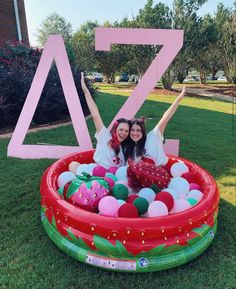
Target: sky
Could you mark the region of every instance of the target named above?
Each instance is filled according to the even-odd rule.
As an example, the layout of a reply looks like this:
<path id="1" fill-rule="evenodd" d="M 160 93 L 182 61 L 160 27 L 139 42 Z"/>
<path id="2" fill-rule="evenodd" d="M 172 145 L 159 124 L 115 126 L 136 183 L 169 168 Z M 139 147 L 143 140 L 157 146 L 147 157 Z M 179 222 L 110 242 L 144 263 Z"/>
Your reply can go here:
<path id="1" fill-rule="evenodd" d="M 93 21 L 97 20 L 99 24 L 103 24 L 107 20 L 112 23 L 116 21 L 120 21 L 126 16 L 130 19 L 138 14 L 139 9 L 143 8 L 147 1 L 148 0 L 98 0 L 100 1 L 92 0 L 24 0 L 25 4 L 26 15 L 30 42 L 32 46 L 37 46 L 36 37 L 35 35 L 43 20 L 45 20 L 47 16 L 54 12 L 65 18 L 69 22 L 72 24 L 73 30 L 74 32 L 84 23 L 89 20 Z M 207 13 L 213 14 L 216 11 L 218 3 L 223 2 L 226 7 L 232 7 L 234 0 L 208 0 L 206 4 L 203 5 L 199 11 L 199 15 L 201 16 Z M 173 0 L 154 0 L 154 5 L 157 3 L 162 2 L 172 8 Z"/>

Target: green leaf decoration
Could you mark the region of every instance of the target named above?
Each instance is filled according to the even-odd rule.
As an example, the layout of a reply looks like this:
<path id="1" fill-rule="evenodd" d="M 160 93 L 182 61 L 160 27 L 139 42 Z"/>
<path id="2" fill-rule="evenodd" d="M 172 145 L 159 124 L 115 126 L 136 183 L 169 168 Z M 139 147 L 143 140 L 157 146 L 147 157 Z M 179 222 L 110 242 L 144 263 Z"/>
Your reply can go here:
<path id="1" fill-rule="evenodd" d="M 138 256 L 144 256 L 146 257 L 159 255 L 163 254 L 163 252 L 165 249 L 165 244 L 161 244 L 163 245 L 160 245 L 146 252 L 143 252 L 137 255 Z"/>
<path id="2" fill-rule="evenodd" d="M 97 249 L 101 252 L 110 256 L 132 256 L 132 254 L 128 252 L 124 246 L 120 241 L 116 241 L 116 245 L 115 246 L 107 240 L 97 235 L 94 235 L 94 243 Z"/>
<path id="3" fill-rule="evenodd" d="M 67 232 L 73 243 L 79 246 L 79 247 L 91 250 L 91 249 L 87 244 L 82 238 L 77 238 L 73 233 L 73 232 L 68 229 L 67 228 Z"/>
<path id="4" fill-rule="evenodd" d="M 202 237 L 206 235 L 207 233 L 211 228 L 209 225 L 203 224 L 202 226 L 194 229 L 192 231 L 196 233 L 200 236 Z"/>
<path id="5" fill-rule="evenodd" d="M 90 181 L 86 183 L 86 186 L 90 191 L 92 187 L 92 181 Z"/>
<path id="6" fill-rule="evenodd" d="M 54 215 L 52 218 L 52 225 L 57 231 L 56 221 Z"/>

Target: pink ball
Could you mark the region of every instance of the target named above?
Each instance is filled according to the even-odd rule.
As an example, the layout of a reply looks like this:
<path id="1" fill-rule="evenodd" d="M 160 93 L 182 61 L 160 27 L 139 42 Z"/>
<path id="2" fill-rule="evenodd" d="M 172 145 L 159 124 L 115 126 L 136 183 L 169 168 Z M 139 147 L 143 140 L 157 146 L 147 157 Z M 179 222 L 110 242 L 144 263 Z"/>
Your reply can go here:
<path id="1" fill-rule="evenodd" d="M 104 177 L 106 173 L 106 169 L 103 167 L 99 165 L 98 164 L 95 168 L 94 166 L 93 172 L 93 176 Z"/>
<path id="2" fill-rule="evenodd" d="M 114 186 L 115 184 L 115 183 L 113 179 L 108 177 L 104 177 L 104 181 L 105 179 L 108 183 L 111 190 Z"/>
<path id="3" fill-rule="evenodd" d="M 116 171 L 117 171 L 118 167 L 113 166 L 109 168 L 108 171 L 109 172 L 115 175 Z"/>
<path id="4" fill-rule="evenodd" d="M 103 198 L 102 198 L 99 203 L 98 206 L 99 211 L 101 215 L 115 217 L 117 216 L 119 208 L 119 204 L 117 200 L 117 199 L 112 196 L 107 196 Z"/>
<path id="5" fill-rule="evenodd" d="M 198 184 L 194 183 L 190 183 L 190 190 L 189 188 L 190 192 L 192 190 L 197 190 L 201 191 L 201 188 Z"/>
<path id="6" fill-rule="evenodd" d="M 171 213 L 176 213 L 181 212 L 187 210 L 191 208 L 191 204 L 185 199 L 177 199 L 176 201 L 175 199 L 173 210 L 172 208 Z"/>
<path id="7" fill-rule="evenodd" d="M 148 217 L 153 217 L 164 216 L 168 215 L 168 209 L 167 207 L 163 202 L 159 201 L 155 201 L 151 203 L 148 208 Z"/>

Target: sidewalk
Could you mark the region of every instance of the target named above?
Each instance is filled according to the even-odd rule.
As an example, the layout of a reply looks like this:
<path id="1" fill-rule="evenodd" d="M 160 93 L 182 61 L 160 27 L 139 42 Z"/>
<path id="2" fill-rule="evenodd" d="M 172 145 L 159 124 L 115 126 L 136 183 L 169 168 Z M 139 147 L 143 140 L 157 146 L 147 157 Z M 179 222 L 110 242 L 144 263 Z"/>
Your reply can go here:
<path id="1" fill-rule="evenodd" d="M 200 96 L 217 99 L 217 100 L 221 100 L 229 102 L 236 103 L 236 86 L 235 89 L 235 96 L 226 95 L 218 93 L 204 89 L 200 89 L 196 88 L 186 87 L 186 92 L 191 95 L 194 96 Z M 173 87 L 173 89 L 177 91 L 181 91 L 182 88 L 178 87 Z"/>

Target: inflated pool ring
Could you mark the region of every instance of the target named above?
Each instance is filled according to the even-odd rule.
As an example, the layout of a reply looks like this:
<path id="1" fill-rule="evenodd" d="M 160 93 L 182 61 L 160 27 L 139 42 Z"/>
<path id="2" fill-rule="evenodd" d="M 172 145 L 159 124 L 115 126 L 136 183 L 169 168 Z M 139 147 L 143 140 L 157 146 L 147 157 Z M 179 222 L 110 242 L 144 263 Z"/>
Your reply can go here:
<path id="1" fill-rule="evenodd" d="M 57 161 L 48 168 L 43 176 L 41 184 L 41 217 L 44 228 L 51 239 L 61 250 L 78 260 L 85 263 L 114 271 L 135 272 L 147 272 L 163 270 L 183 264 L 195 258 L 205 251 L 213 240 L 216 232 L 219 197 L 219 192 L 213 177 L 206 171 L 197 165 L 182 158 L 170 157 L 170 164 L 182 160 L 188 167 L 190 172 L 194 174 L 197 183 L 202 187 L 203 199 L 195 206 L 186 211 L 162 217 L 144 218 L 117 218 L 104 216 L 78 208 L 63 199 L 57 191 L 57 179 L 60 174 L 68 169 L 68 165 L 73 161 L 81 163 L 92 163 L 94 150 L 84 152 L 70 155 Z"/>

